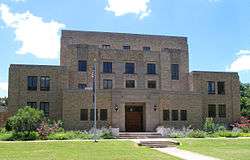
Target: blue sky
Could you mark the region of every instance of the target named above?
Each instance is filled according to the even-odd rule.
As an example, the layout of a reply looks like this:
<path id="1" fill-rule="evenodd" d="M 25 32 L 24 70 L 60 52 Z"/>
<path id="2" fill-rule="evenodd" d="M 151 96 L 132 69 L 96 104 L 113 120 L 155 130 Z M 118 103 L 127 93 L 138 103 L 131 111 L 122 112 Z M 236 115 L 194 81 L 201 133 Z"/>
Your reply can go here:
<path id="1" fill-rule="evenodd" d="M 0 71 L 0 96 L 7 96 L 8 68 L 11 63 L 31 64 L 48 64 L 59 65 L 59 42 L 61 29 L 101 31 L 137 33 L 148 34 L 157 34 L 183 36 L 188 36 L 190 59 L 190 70 L 233 71 L 239 71 L 241 82 L 250 82 L 250 0 L 146 0 L 75 0 L 71 1 L 61 0 L 44 0 L 40 1 L 34 0 L 0 0 Z"/>

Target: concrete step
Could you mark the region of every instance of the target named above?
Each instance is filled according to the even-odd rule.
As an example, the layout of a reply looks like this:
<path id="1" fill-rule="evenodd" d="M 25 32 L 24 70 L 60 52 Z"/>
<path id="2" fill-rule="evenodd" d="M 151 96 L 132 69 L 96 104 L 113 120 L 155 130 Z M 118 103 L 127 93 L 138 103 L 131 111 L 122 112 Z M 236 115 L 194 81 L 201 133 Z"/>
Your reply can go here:
<path id="1" fill-rule="evenodd" d="M 179 142 L 171 141 L 141 141 L 137 144 L 141 146 L 146 146 L 152 148 L 158 148 L 173 147 L 179 145 Z"/>
<path id="2" fill-rule="evenodd" d="M 163 138 L 161 135 L 161 134 L 154 132 L 120 132 L 119 134 L 119 138 L 124 139 L 139 139 L 154 138 Z"/>

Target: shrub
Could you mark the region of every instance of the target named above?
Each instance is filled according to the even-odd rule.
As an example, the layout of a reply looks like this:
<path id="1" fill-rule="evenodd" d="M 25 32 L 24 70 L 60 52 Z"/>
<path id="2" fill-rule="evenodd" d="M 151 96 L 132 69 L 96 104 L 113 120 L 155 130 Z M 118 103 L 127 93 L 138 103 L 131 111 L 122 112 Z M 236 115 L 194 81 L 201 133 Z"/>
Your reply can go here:
<path id="1" fill-rule="evenodd" d="M 116 137 L 117 136 L 113 134 L 116 134 L 116 132 L 112 132 L 112 128 L 108 129 L 103 127 L 104 128 L 98 129 L 96 129 L 96 138 L 99 139 L 101 138 L 106 139 L 112 139 Z M 94 136 L 95 131 L 94 128 L 91 128 L 88 133 Z"/>
<path id="2" fill-rule="evenodd" d="M 246 133 L 250 133 L 250 119 L 249 121 L 247 117 L 245 117 L 241 116 L 239 121 L 234 123 L 235 124 L 230 125 L 234 128 L 240 128 L 242 132 Z"/>
<path id="3" fill-rule="evenodd" d="M 22 132 L 14 132 L 8 140 L 14 141 L 15 140 L 25 140 L 23 141 L 30 140 L 34 140 L 39 139 L 39 136 L 37 132 L 33 131 L 24 131 Z"/>
<path id="4" fill-rule="evenodd" d="M 164 137 L 179 138 L 187 137 L 188 134 L 194 130 L 190 129 L 190 125 L 189 127 L 183 127 L 182 129 L 168 128 L 164 128 L 164 126 L 160 126 L 156 128 L 157 133 L 159 133 Z"/>
<path id="5" fill-rule="evenodd" d="M 240 137 L 250 137 L 250 133 L 240 133 Z"/>
<path id="6" fill-rule="evenodd" d="M 216 127 L 214 122 L 213 119 L 214 118 L 206 118 L 205 122 L 203 126 L 203 131 L 210 133 L 214 133 L 216 131 Z"/>
<path id="7" fill-rule="evenodd" d="M 188 134 L 188 137 L 193 138 L 205 138 L 207 136 L 206 132 L 199 130 L 195 130 L 191 132 Z"/>
<path id="8" fill-rule="evenodd" d="M 7 132 L 5 128 L 0 128 L 0 133 L 6 133 Z"/>
<path id="9" fill-rule="evenodd" d="M 240 135 L 240 133 L 239 132 L 235 132 L 226 131 L 222 132 L 219 132 L 219 136 L 221 137 L 234 138 L 241 136 Z"/>
<path id="10" fill-rule="evenodd" d="M 12 133 L 0 133 L 0 140 L 3 141 L 9 140 L 12 135 Z"/>
<path id="11" fill-rule="evenodd" d="M 62 131 L 62 129 L 60 129 L 60 125 L 61 123 L 60 121 L 56 122 L 55 120 L 52 124 L 47 123 L 49 122 L 44 121 L 40 124 L 39 128 L 37 128 L 38 133 L 40 138 L 44 140 L 48 139 L 48 135 L 55 132 Z"/>
<path id="12" fill-rule="evenodd" d="M 49 140 L 63 140 L 78 139 L 91 139 L 92 137 L 93 136 L 85 132 L 75 131 L 68 131 L 66 132 L 58 132 L 49 134 L 48 137 Z"/>

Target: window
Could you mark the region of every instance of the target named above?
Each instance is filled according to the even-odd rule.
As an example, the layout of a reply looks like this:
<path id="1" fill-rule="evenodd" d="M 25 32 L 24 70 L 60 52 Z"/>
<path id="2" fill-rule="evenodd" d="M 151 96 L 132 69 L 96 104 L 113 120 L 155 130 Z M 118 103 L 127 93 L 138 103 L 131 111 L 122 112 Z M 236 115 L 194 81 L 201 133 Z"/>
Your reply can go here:
<path id="1" fill-rule="evenodd" d="M 208 106 L 208 117 L 215 118 L 216 116 L 216 105 L 212 104 L 211 104 L 209 105 Z"/>
<path id="2" fill-rule="evenodd" d="M 224 95 L 225 93 L 225 82 L 217 82 L 218 92 L 218 94 Z"/>
<path id="3" fill-rule="evenodd" d="M 181 110 L 181 121 L 186 121 L 187 119 L 187 111 L 185 110 Z"/>
<path id="4" fill-rule="evenodd" d="M 103 62 L 103 73 L 112 73 L 112 62 Z"/>
<path id="5" fill-rule="evenodd" d="M 170 117 L 169 110 L 163 110 L 163 120 L 165 121 L 169 121 L 170 119 Z"/>
<path id="6" fill-rule="evenodd" d="M 100 109 L 100 120 L 103 121 L 107 121 L 107 109 Z"/>
<path id="7" fill-rule="evenodd" d="M 45 117 L 48 117 L 49 115 L 49 102 L 40 102 L 40 110 L 42 110 L 44 114 Z"/>
<path id="8" fill-rule="evenodd" d="M 172 110 L 172 121 L 177 121 L 178 119 L 178 110 Z"/>
<path id="9" fill-rule="evenodd" d="M 31 106 L 29 107 L 33 108 L 37 109 L 37 102 L 27 102 L 27 106 Z"/>
<path id="10" fill-rule="evenodd" d="M 78 63 L 78 71 L 86 72 L 87 70 L 87 61 L 85 60 L 79 60 Z"/>
<path id="11" fill-rule="evenodd" d="M 103 89 L 112 89 L 112 80 L 108 79 L 104 79 L 103 82 Z"/>
<path id="12" fill-rule="evenodd" d="M 156 88 L 156 81 L 152 80 L 148 81 L 148 88 Z"/>
<path id="13" fill-rule="evenodd" d="M 103 44 L 102 47 L 104 49 L 110 49 L 110 45 L 106 44 Z"/>
<path id="14" fill-rule="evenodd" d="M 28 87 L 27 86 L 28 89 L 29 90 L 37 90 L 37 76 L 28 76 L 28 81 L 27 79 L 28 83 L 27 85 Z"/>
<path id="15" fill-rule="evenodd" d="M 213 81 L 209 81 L 207 82 L 208 86 L 208 94 L 215 94 L 215 82 Z"/>
<path id="16" fill-rule="evenodd" d="M 40 79 L 40 90 L 43 91 L 49 91 L 50 89 L 50 77 L 46 76 L 41 76 Z"/>
<path id="17" fill-rule="evenodd" d="M 156 64 L 150 63 L 148 63 L 147 66 L 147 74 L 156 74 Z"/>
<path id="18" fill-rule="evenodd" d="M 179 80 L 179 64 L 171 64 L 171 79 L 174 80 Z"/>
<path id="19" fill-rule="evenodd" d="M 135 66 L 134 63 L 126 63 L 125 66 L 125 73 L 128 74 L 134 74 L 135 70 Z"/>
<path id="20" fill-rule="evenodd" d="M 150 47 L 148 46 L 144 46 L 143 49 L 143 51 L 150 51 Z"/>
<path id="21" fill-rule="evenodd" d="M 125 50 L 130 50 L 131 47 L 128 45 L 124 45 L 123 48 Z"/>
<path id="22" fill-rule="evenodd" d="M 91 109 L 90 112 L 90 120 L 93 121 L 94 121 L 94 109 Z M 98 120 L 98 109 L 96 109 L 96 120 Z"/>
<path id="23" fill-rule="evenodd" d="M 135 80 L 126 80 L 126 88 L 135 88 Z"/>
<path id="24" fill-rule="evenodd" d="M 219 117 L 222 118 L 226 118 L 226 106 L 227 105 L 223 104 L 218 106 L 219 108 Z"/>
<path id="25" fill-rule="evenodd" d="M 88 119 L 88 109 L 81 109 L 80 112 L 80 121 L 87 121 Z"/>
<path id="26" fill-rule="evenodd" d="M 78 89 L 86 90 L 84 89 L 88 86 L 86 84 L 80 83 L 78 85 Z"/>

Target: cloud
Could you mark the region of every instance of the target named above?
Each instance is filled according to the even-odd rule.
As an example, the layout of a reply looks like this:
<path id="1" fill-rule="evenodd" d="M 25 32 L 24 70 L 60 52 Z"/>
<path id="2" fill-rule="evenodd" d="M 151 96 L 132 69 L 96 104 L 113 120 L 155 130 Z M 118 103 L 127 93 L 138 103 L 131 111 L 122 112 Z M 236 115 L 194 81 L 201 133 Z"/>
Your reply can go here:
<path id="1" fill-rule="evenodd" d="M 11 12 L 8 6 L 4 4 L 0 4 L 0 13 L 1 17 L 0 17 L 7 27 L 14 29 L 15 35 L 15 40 L 21 42 L 21 46 L 16 53 L 24 55 L 29 53 L 33 55 L 38 58 L 49 59 L 53 59 L 58 58 L 59 53 L 60 49 L 60 30 L 66 26 L 61 23 L 57 22 L 53 20 L 46 22 L 40 17 L 34 15 L 28 11 L 24 13 L 15 13 Z"/>
<path id="2" fill-rule="evenodd" d="M 138 19 L 142 19 L 147 16 L 151 13 L 151 11 L 149 7 L 150 0 L 108 0 L 108 3 L 106 7 L 105 8 L 106 11 L 109 11 L 114 12 L 115 16 L 122 16 L 131 13 L 131 14 L 135 14 L 140 18 Z"/>
<path id="3" fill-rule="evenodd" d="M 222 1 L 220 0 L 207 0 L 212 3 Z"/>
<path id="4" fill-rule="evenodd" d="M 8 83 L 6 82 L 0 82 L 0 91 L 7 93 L 8 93 Z"/>
<path id="5" fill-rule="evenodd" d="M 13 2 L 25 2 L 27 0 L 10 0 Z"/>
<path id="6" fill-rule="evenodd" d="M 243 71 L 250 71 L 250 50 L 241 50 L 237 53 L 236 54 L 237 57 L 236 58 L 231 64 L 228 68 L 227 70 L 230 71 L 238 72 Z"/>

